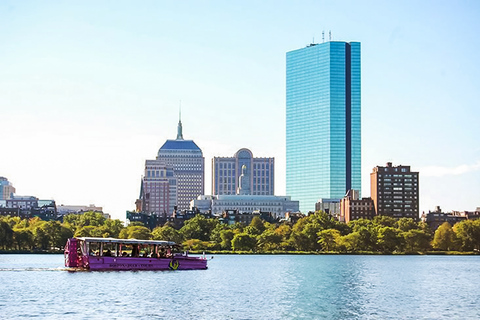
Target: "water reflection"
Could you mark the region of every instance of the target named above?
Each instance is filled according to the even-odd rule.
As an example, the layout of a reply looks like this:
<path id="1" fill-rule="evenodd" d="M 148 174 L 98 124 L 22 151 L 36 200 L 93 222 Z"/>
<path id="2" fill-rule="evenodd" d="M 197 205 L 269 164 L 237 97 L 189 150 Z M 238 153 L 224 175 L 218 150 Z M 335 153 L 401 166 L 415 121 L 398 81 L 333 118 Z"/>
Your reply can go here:
<path id="1" fill-rule="evenodd" d="M 47 318 L 103 318 L 136 319 L 336 319 L 412 319 L 479 318 L 477 285 L 480 281 L 480 257 L 472 256 L 353 256 L 331 255 L 306 256 L 294 255 L 220 255 L 210 262 L 208 270 L 185 271 L 109 272 L 51 272 L 63 264 L 63 256 L 3 255 L 0 259 L 0 307 L 4 318 L 38 317 Z"/>

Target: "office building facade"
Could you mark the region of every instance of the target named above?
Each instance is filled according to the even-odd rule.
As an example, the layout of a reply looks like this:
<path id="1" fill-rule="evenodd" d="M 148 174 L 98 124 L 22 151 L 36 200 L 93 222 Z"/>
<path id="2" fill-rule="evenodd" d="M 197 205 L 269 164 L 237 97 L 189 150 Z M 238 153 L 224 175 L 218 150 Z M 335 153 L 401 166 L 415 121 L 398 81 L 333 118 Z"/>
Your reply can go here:
<path id="1" fill-rule="evenodd" d="M 371 183 L 371 196 L 373 200 L 376 215 L 387 215 L 396 218 L 408 217 L 407 218 L 419 219 L 419 173 L 410 171 L 410 166 L 393 166 L 389 161 L 385 167 L 379 166 L 375 167 L 370 175 Z"/>
<path id="2" fill-rule="evenodd" d="M 236 152 L 233 157 L 214 157 L 212 160 L 212 194 L 217 195 L 231 195 L 238 194 L 240 185 L 240 177 L 242 173 L 242 167 L 245 166 L 245 172 L 244 176 L 247 184 L 243 189 L 243 193 L 254 195 L 274 195 L 274 158 L 254 158 L 252 153 L 249 149 L 243 148 Z"/>
<path id="3" fill-rule="evenodd" d="M 312 44 L 304 48 L 287 52 L 286 59 L 286 193 L 300 201 L 300 211 L 306 212 L 314 209 L 316 201 L 321 198 L 334 199 L 341 199 L 349 189 L 361 190 L 361 87 L 360 42 L 349 42 L 331 41 L 318 44 Z"/>
<path id="4" fill-rule="evenodd" d="M 167 140 L 159 150 L 156 160 L 168 168 L 172 168 L 176 179 L 176 189 L 177 197 L 176 204 L 178 210 L 185 210 L 189 208 L 190 201 L 204 194 L 204 169 L 205 165 L 202 150 L 197 146 L 193 140 L 184 140 L 183 136 L 181 119 L 178 124 L 177 138 L 174 140 Z"/>
<path id="5" fill-rule="evenodd" d="M 146 160 L 144 177 L 142 179 L 140 198 L 142 206 L 141 209 L 142 212 L 151 213 L 166 217 L 172 215 L 175 205 L 177 205 L 177 181 L 173 169 L 166 167 L 160 160 Z"/>
<path id="6" fill-rule="evenodd" d="M 345 196 L 340 201 L 340 208 L 341 212 L 340 214 L 339 221 L 347 223 L 353 220 L 364 219 L 373 219 L 375 215 L 373 200 L 369 197 L 360 199 L 358 195 L 358 191 L 354 190 L 349 190 Z"/>
<path id="7" fill-rule="evenodd" d="M 255 211 L 266 212 L 271 213 L 274 218 L 283 218 L 287 212 L 298 212 L 299 208 L 299 202 L 291 199 L 291 196 L 255 195 L 217 195 L 213 196 L 209 195 L 203 195 L 191 201 L 191 208 L 197 208 L 202 212 L 211 211 L 212 214 L 217 215 L 229 210 L 234 210 L 240 213 L 251 213 Z"/>
<path id="8" fill-rule="evenodd" d="M 8 180 L 8 179 L 4 177 L 0 177 L 0 200 L 6 200 L 11 199 L 13 198 L 16 191 L 12 184 Z"/>

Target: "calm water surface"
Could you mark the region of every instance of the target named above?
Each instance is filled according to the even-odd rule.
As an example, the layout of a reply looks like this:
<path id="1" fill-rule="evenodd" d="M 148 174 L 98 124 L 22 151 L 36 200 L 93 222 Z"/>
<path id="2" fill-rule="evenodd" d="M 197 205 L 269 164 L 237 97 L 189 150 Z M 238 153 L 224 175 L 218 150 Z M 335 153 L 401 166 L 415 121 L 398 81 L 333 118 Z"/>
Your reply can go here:
<path id="1" fill-rule="evenodd" d="M 63 271 L 63 255 L 0 255 L 0 319 L 32 318 L 65 319 L 480 319 L 480 256 L 348 256 L 332 255 L 310 256 L 282 255 L 219 255 L 209 262 L 209 269 L 196 271 L 78 272 Z"/>

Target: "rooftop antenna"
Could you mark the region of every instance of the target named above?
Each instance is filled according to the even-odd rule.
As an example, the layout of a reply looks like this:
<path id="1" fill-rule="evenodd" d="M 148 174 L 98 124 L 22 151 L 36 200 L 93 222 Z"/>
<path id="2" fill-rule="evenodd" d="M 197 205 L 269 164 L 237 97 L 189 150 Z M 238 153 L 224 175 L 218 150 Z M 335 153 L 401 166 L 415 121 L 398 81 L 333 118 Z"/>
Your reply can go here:
<path id="1" fill-rule="evenodd" d="M 332 40 L 331 31 L 330 29 L 329 34 L 329 41 L 331 41 Z"/>
<path id="2" fill-rule="evenodd" d="M 325 41 L 325 32 L 323 29 L 322 34 L 322 43 L 326 42 Z"/>

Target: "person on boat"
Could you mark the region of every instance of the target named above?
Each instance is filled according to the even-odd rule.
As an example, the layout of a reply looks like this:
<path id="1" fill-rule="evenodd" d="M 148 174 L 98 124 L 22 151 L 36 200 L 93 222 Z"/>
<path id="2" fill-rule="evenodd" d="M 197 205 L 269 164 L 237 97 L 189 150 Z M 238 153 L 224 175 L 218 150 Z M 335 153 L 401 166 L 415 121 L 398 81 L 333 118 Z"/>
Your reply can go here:
<path id="1" fill-rule="evenodd" d="M 164 248 L 161 248 L 160 252 L 159 253 L 159 258 L 164 258 L 165 257 L 165 253 Z"/>
<path id="2" fill-rule="evenodd" d="M 127 252 L 123 252 L 122 255 L 122 257 L 127 257 L 128 256 Z"/>
<path id="3" fill-rule="evenodd" d="M 139 250 L 138 245 L 133 245 L 132 247 L 132 251 L 131 256 L 134 257 L 139 257 Z"/>
<path id="4" fill-rule="evenodd" d="M 107 256 L 111 257 L 112 255 L 111 254 L 111 250 L 108 249 L 105 253 L 104 251 L 104 254 L 102 255 Z"/>

